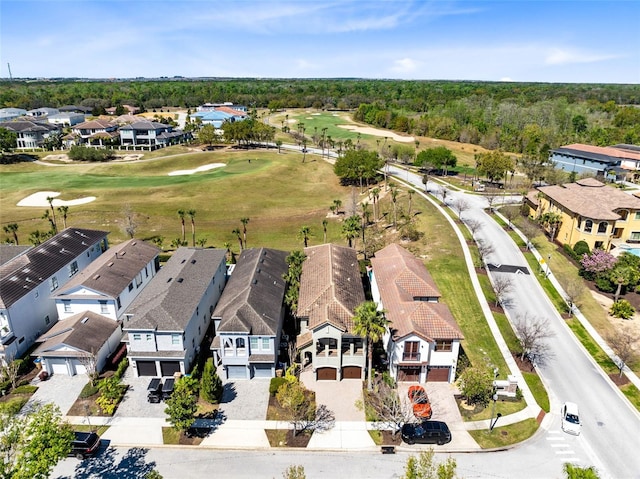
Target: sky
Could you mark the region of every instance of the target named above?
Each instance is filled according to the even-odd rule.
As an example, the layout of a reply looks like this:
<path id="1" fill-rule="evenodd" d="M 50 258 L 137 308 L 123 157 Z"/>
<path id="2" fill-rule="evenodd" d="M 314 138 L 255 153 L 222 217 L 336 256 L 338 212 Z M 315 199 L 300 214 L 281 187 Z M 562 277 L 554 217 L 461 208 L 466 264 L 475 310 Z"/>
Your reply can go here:
<path id="1" fill-rule="evenodd" d="M 461 1 L 437 0 L 334 0 L 168 0 L 0 0 L 0 77 L 9 78 L 9 64 L 14 78 L 38 77 L 129 78 L 137 77 L 340 78 L 451 80 L 593 83 L 640 83 L 640 1 L 557 0 Z"/>

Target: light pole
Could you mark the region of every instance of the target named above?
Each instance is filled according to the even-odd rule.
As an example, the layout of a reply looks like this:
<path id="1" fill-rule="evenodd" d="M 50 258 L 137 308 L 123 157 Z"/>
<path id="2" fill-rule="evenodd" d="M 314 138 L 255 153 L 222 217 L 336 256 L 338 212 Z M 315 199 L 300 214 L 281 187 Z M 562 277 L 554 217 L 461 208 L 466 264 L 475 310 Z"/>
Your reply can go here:
<path id="1" fill-rule="evenodd" d="M 84 406 L 85 414 L 88 426 L 91 428 L 90 420 L 89 419 L 90 413 L 90 409 L 88 404 L 85 404 Z"/>
<path id="2" fill-rule="evenodd" d="M 492 397 L 493 401 L 492 413 L 490 423 L 490 432 L 492 432 L 497 422 L 497 421 L 502 415 L 501 413 L 495 414 L 496 404 L 498 397 L 497 393 L 494 393 Z M 494 419 L 495 416 L 495 421 Z"/>
<path id="3" fill-rule="evenodd" d="M 551 254 L 548 254 L 547 261 L 547 272 L 546 276 L 547 278 L 550 274 L 550 266 Z"/>

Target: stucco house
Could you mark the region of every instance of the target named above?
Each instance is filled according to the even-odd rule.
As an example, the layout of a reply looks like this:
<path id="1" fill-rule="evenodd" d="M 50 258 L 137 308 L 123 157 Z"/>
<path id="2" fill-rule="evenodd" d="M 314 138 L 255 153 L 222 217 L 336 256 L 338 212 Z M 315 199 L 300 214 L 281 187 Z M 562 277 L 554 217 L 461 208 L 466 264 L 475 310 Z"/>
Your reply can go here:
<path id="1" fill-rule="evenodd" d="M 75 139 L 74 144 L 98 147 L 102 147 L 109 142 L 119 138 L 117 123 L 108 120 L 100 119 L 95 119 L 77 124 L 72 127 L 72 132 Z"/>
<path id="2" fill-rule="evenodd" d="M 32 354 L 41 361 L 42 369 L 51 374 L 60 374 L 72 376 L 89 372 L 101 372 L 105 366 L 108 358 L 117 351 L 122 337 L 121 323 L 90 311 L 84 311 L 58 322 L 47 332 L 39 337 L 37 341 L 40 344 Z"/>
<path id="3" fill-rule="evenodd" d="M 27 111 L 26 109 L 7 107 L 9 108 L 0 108 L 0 122 L 3 122 L 12 120 L 26 115 Z"/>
<path id="4" fill-rule="evenodd" d="M 244 249 L 239 257 L 232 274 L 212 315 L 216 334 L 211 344 L 216 364 L 221 364 L 228 379 L 272 378 L 276 375 L 285 310 L 283 302 L 286 287 L 286 283 L 283 278 L 288 269 L 286 261 L 287 252 L 266 248 Z"/>
<path id="5" fill-rule="evenodd" d="M 136 148 L 152 150 L 183 142 L 188 138 L 182 130 L 174 130 L 172 126 L 143 119 L 120 127 L 119 132 L 121 146 L 126 149 L 131 147 Z"/>
<path id="6" fill-rule="evenodd" d="M 125 312 L 123 330 L 126 335 L 124 340 L 127 344 L 127 355 L 137 376 L 171 376 L 178 372 L 184 374 L 190 371 L 211 322 L 211 316 L 224 288 L 226 281 L 226 251 L 222 249 L 210 249 L 181 247 L 176 251 Z"/>
<path id="7" fill-rule="evenodd" d="M 42 107 L 40 108 L 34 109 L 27 111 L 27 116 L 32 117 L 38 119 L 45 119 L 51 116 L 59 113 L 58 109 L 46 107 Z"/>
<path id="8" fill-rule="evenodd" d="M 592 178 L 586 178 L 570 184 L 542 186 L 528 193 L 525 200 L 530 210 L 530 216 L 536 219 L 549 212 L 560 214 L 560 223 L 551 227 L 550 233 L 555 232 L 555 240 L 562 244 L 568 244 L 573 247 L 578 241 L 585 241 L 591 250 L 598 248 L 607 251 L 622 243 L 640 243 L 640 198 L 604 184 Z"/>
<path id="9" fill-rule="evenodd" d="M 66 127 L 74 126 L 85 121 L 85 115 L 81 113 L 71 112 L 61 112 L 56 114 L 48 116 L 47 121 L 51 124 Z"/>
<path id="10" fill-rule="evenodd" d="M 297 338 L 296 346 L 304 367 L 312 367 L 317 380 L 364 379 L 366 370 L 365 339 L 353 333 L 355 308 L 366 300 L 355 249 L 329 244 L 324 244 L 303 249 L 306 256 L 301 273 L 298 306 L 296 315 L 300 322 L 300 333 Z"/>
<path id="11" fill-rule="evenodd" d="M 15 256 L 0 266 L 0 359 L 21 357 L 34 343 L 37 337 L 51 328 L 57 320 L 58 316 L 55 301 L 50 296 L 101 255 L 108 247 L 106 231 L 91 230 L 76 228 L 67 228 L 50 239 Z"/>
<path id="12" fill-rule="evenodd" d="M 55 301 L 59 319 L 63 320 L 81 312 L 90 311 L 116 321 L 121 319 L 126 309 L 151 280 L 159 269 L 158 255 L 160 251 L 156 246 L 137 239 L 130 239 L 107 250 L 104 254 L 57 291 L 53 296 Z"/>
<path id="13" fill-rule="evenodd" d="M 580 174 L 586 173 L 612 180 L 630 180 L 637 179 L 640 174 L 640 151 L 635 151 L 627 145 L 619 145 L 603 147 L 581 144 L 571 144 L 551 150 L 549 160 L 559 169 Z"/>
<path id="14" fill-rule="evenodd" d="M 372 260 L 371 283 L 373 300 L 377 302 L 380 309 L 385 309 L 385 316 L 389 323 L 383 341 L 387 355 L 390 375 L 398 381 L 410 381 L 423 383 L 427 381 L 439 381 L 454 382 L 460 346 L 463 335 L 447 305 L 440 302 L 441 294 L 423 262 L 397 244 L 391 244 L 376 253 Z"/>
<path id="15" fill-rule="evenodd" d="M 17 144 L 16 149 L 21 150 L 31 150 L 43 148 L 43 144 L 50 135 L 60 133 L 59 126 L 50 124 L 45 121 L 34 121 L 27 119 L 18 119 L 2 123 L 2 127 L 17 134 Z"/>

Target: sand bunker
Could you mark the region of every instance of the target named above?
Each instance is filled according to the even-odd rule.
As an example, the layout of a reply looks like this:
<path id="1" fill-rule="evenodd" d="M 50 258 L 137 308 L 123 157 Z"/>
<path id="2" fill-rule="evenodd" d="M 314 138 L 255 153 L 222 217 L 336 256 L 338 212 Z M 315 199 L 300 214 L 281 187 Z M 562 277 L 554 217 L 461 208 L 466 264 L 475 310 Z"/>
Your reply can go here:
<path id="1" fill-rule="evenodd" d="M 43 191 L 32 194 L 17 203 L 17 206 L 36 207 L 50 207 L 47 197 L 58 197 L 61 193 L 57 192 Z M 89 203 L 97 198 L 93 196 L 66 201 L 58 199 L 53 199 L 52 204 L 53 207 L 66 206 L 72 206 Z"/>
<path id="2" fill-rule="evenodd" d="M 220 163 L 212 163 L 214 164 L 209 164 L 201 166 L 191 170 L 178 170 L 168 173 L 169 176 L 185 175 L 189 175 L 194 174 L 198 172 L 208 171 L 209 170 L 226 166 L 226 164 Z"/>
<path id="3" fill-rule="evenodd" d="M 405 136 L 401 136 L 395 133 L 390 131 L 377 129 L 369 127 L 362 127 L 354 125 L 337 125 L 341 128 L 360 133 L 370 135 L 382 137 L 387 137 L 392 139 L 398 142 L 403 142 L 407 143 L 414 142 L 415 138 L 412 136 L 409 137 Z"/>

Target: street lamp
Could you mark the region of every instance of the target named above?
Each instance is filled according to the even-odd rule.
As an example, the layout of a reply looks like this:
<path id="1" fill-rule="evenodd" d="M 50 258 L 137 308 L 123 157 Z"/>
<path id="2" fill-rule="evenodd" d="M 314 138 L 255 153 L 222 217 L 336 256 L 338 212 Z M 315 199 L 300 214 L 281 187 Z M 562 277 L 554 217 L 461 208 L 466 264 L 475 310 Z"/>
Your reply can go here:
<path id="1" fill-rule="evenodd" d="M 547 261 L 547 272 L 546 276 L 548 277 L 550 274 L 550 266 L 551 254 L 548 254 Z"/>
<path id="2" fill-rule="evenodd" d="M 88 426 L 91 428 L 90 420 L 89 419 L 90 413 L 90 409 L 88 404 L 85 404 L 84 407 L 85 412 L 85 416 L 87 421 Z"/>
<path id="3" fill-rule="evenodd" d="M 497 393 L 494 393 L 492 397 L 493 401 L 492 413 L 490 423 L 490 432 L 492 432 L 497 422 L 497 421 L 502 415 L 501 413 L 495 414 L 496 404 L 498 397 Z M 494 419 L 495 416 L 495 421 Z"/>

